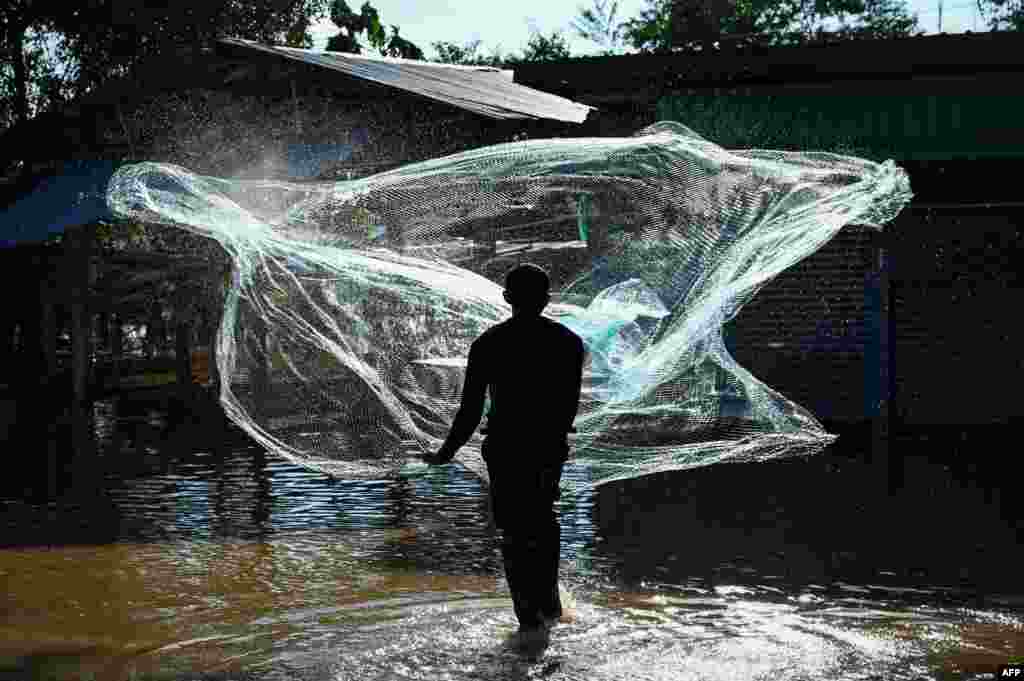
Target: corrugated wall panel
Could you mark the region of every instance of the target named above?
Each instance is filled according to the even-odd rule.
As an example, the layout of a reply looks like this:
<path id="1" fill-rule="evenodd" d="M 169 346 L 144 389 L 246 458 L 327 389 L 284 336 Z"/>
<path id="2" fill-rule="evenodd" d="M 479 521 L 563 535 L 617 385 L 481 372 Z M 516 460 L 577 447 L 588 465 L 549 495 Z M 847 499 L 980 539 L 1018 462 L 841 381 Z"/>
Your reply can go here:
<path id="1" fill-rule="evenodd" d="M 975 209 L 950 207 L 930 211 L 911 207 L 887 229 L 886 270 L 889 280 L 890 311 L 887 341 L 880 324 L 877 255 L 870 230 L 848 225 L 824 248 L 768 284 L 727 328 L 728 343 L 738 361 L 769 385 L 826 420 L 857 421 L 872 417 L 876 402 L 891 389 L 891 415 L 896 423 L 908 426 L 1008 422 L 1024 416 L 1017 388 L 1024 376 L 1019 325 L 1013 322 L 1022 300 L 1024 210 L 1011 208 Z"/>
<path id="2" fill-rule="evenodd" d="M 877 285 L 874 242 L 869 229 L 849 225 L 819 251 L 767 284 L 727 327 L 727 342 L 737 360 L 768 385 L 813 411 L 820 418 L 832 420 L 861 420 L 868 417 L 871 388 L 878 389 L 866 376 L 867 355 L 879 333 L 869 302 L 871 288 Z"/>

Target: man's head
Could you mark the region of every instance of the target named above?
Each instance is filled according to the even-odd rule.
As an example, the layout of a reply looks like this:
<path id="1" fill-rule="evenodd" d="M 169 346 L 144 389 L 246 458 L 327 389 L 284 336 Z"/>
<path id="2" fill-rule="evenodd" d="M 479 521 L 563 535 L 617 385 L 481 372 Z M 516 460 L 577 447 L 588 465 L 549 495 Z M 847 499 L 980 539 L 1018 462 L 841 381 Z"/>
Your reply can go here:
<path id="1" fill-rule="evenodd" d="M 550 300 L 549 291 L 550 281 L 546 272 L 537 265 L 527 263 L 515 267 L 506 275 L 505 284 L 504 299 L 512 306 L 514 314 L 539 315 Z"/>

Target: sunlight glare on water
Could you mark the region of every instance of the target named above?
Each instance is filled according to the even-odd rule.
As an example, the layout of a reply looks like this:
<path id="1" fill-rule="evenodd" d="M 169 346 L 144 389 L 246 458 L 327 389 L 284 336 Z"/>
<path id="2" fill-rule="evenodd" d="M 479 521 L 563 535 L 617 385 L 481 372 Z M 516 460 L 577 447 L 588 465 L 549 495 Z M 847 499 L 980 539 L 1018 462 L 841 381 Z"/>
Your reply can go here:
<path id="1" fill-rule="evenodd" d="M 562 583 L 569 594 L 568 621 L 555 626 L 547 646 L 521 648 L 482 483 L 460 467 L 431 468 L 397 480 L 336 481 L 265 455 L 245 442 L 219 442 L 200 434 L 198 444 L 177 440 L 139 449 L 132 441 L 99 457 L 108 475 L 101 495 L 75 509 L 38 506 L 7 498 L 1 516 L 0 679 L 79 679 L 207 679 L 565 679 L 869 679 L 966 678 L 959 671 L 995 665 L 1024 650 L 1024 629 L 1017 607 L 969 607 L 969 600 L 931 587 L 903 588 L 836 582 L 826 585 L 751 570 L 731 577 L 687 574 L 690 559 L 656 558 L 610 546 L 622 541 L 595 525 L 595 492 L 566 493 L 559 503 L 562 520 Z"/>

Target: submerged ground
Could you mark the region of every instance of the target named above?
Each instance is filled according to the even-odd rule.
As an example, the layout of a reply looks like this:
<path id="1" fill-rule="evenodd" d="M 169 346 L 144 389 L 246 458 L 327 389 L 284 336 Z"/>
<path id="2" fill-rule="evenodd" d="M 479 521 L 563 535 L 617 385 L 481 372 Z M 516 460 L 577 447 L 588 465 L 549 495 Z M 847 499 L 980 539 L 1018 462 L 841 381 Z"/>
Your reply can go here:
<path id="1" fill-rule="evenodd" d="M 37 500 L 12 477 L 7 480 L 0 520 L 0 679 L 664 679 L 975 679 L 1024 651 L 1024 598 L 1016 580 L 1021 552 L 998 494 L 957 482 L 946 469 L 907 446 L 906 489 L 890 497 L 877 468 L 836 445 L 818 458 L 753 465 L 723 465 L 614 483 L 563 498 L 563 583 L 572 596 L 574 621 L 557 627 L 547 648 L 522 652 L 511 643 L 515 626 L 482 484 L 461 467 L 439 468 L 394 481 L 337 482 L 271 457 L 215 418 L 170 423 L 165 411 L 100 402 L 95 423 L 101 452 L 87 469 L 100 484 L 82 485 L 58 504 Z M 39 455 L 30 444 L 18 456 L 26 462 Z"/>

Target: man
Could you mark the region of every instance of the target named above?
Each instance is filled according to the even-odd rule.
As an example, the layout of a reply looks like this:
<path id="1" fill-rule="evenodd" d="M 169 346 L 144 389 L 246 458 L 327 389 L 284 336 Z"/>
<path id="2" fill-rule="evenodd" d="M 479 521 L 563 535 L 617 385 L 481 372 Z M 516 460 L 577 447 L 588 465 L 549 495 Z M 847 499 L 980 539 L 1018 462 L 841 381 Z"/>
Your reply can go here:
<path id="1" fill-rule="evenodd" d="M 561 530 L 552 504 L 558 499 L 561 473 L 569 451 L 567 439 L 577 412 L 580 398 L 584 348 L 582 340 L 566 327 L 540 315 L 550 300 L 548 274 L 537 265 L 527 264 L 514 268 L 506 276 L 504 298 L 513 308 L 513 317 L 485 331 L 471 346 L 460 408 L 445 442 L 437 453 L 423 458 L 428 464 L 447 464 L 469 439 L 479 423 L 487 390 L 491 399 L 482 451 L 491 481 L 491 501 L 496 525 L 502 532 L 502 555 L 521 633 L 542 633 L 563 614 L 557 586 Z"/>

